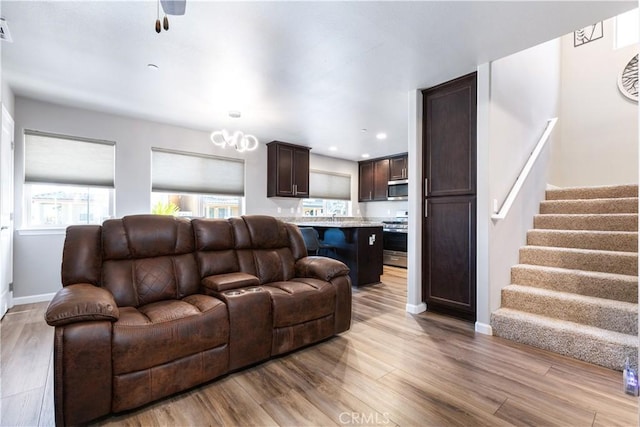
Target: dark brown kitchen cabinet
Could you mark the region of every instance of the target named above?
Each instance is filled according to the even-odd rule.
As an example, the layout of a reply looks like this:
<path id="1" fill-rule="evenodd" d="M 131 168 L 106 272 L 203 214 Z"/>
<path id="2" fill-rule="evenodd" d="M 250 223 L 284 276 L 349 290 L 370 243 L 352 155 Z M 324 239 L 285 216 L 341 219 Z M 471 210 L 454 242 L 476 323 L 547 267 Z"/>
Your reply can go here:
<path id="1" fill-rule="evenodd" d="M 427 305 L 431 310 L 443 312 L 468 320 L 475 320 L 476 298 L 476 195 L 466 195 L 464 196 L 437 197 L 427 198 L 427 217 L 425 218 L 428 230 L 424 237 L 424 256 L 423 277 Z"/>
<path id="2" fill-rule="evenodd" d="M 389 181 L 399 180 L 403 180 L 408 179 L 408 155 L 402 155 L 389 158 Z"/>
<path id="3" fill-rule="evenodd" d="M 389 158 L 359 162 L 359 201 L 370 201 L 387 200 L 387 193 L 389 170 Z"/>
<path id="4" fill-rule="evenodd" d="M 383 232 L 382 227 L 348 226 L 341 226 L 337 223 L 336 226 L 314 226 L 319 232 L 324 242 L 332 245 L 335 249 L 335 257 L 346 264 L 349 268 L 349 274 L 353 286 L 358 286 L 380 282 L 380 277 L 383 272 Z"/>
<path id="5" fill-rule="evenodd" d="M 276 141 L 266 144 L 268 149 L 267 194 L 268 197 L 287 197 L 304 198 L 309 196 L 309 148 L 292 144 Z"/>
<path id="6" fill-rule="evenodd" d="M 476 74 L 474 73 L 423 91 L 423 176 L 427 182 L 424 195 L 423 240 L 423 296 L 429 310 L 438 311 L 468 320 L 476 321 L 476 104 Z"/>

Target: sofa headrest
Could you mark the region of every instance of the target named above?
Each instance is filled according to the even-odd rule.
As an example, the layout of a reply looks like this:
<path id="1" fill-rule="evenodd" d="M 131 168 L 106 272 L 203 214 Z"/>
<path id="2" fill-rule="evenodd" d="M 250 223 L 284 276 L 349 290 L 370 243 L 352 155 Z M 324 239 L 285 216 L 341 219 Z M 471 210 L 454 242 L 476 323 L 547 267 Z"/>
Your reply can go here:
<path id="1" fill-rule="evenodd" d="M 108 220 L 103 223 L 102 232 L 103 253 L 105 259 L 131 259 L 184 254 L 194 251 L 194 241 L 191 225 L 189 219 L 160 215 L 132 215 L 117 219 Z"/>
<path id="2" fill-rule="evenodd" d="M 227 219 L 193 219 L 192 223 L 195 239 L 195 243 L 197 251 L 214 251 L 234 249 L 234 238 L 232 225 Z"/>
<path id="3" fill-rule="evenodd" d="M 245 243 L 249 244 L 252 249 L 270 249 L 288 247 L 289 243 L 288 233 L 284 223 L 274 217 L 261 215 L 245 215 L 242 219 L 246 228 L 246 233 L 237 222 L 235 226 L 236 242 L 236 249 L 245 248 Z M 247 233 L 251 242 L 243 242 L 242 236 Z"/>

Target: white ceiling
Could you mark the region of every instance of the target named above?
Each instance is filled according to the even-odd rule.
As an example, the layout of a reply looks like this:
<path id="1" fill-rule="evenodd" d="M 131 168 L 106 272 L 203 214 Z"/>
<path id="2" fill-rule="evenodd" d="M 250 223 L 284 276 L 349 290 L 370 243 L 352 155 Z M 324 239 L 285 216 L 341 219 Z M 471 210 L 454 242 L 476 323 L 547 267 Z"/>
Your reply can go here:
<path id="1" fill-rule="evenodd" d="M 17 95 L 210 131 L 223 128 L 255 134 L 262 142 L 280 140 L 312 147 L 315 153 L 356 160 L 365 152 L 374 157 L 407 151 L 408 91 L 432 86 L 475 70 L 476 65 L 514 53 L 637 6 L 637 1 L 473 2 L 450 1 L 444 2 L 211 2 L 187 0 L 185 16 L 170 16 L 170 31 L 155 33 L 156 1 L 2 1 L 1 11 L 9 26 L 14 42 L 2 44 L 2 75 Z M 237 120 L 228 116 L 229 110 L 240 110 L 243 116 Z M 377 141 L 375 135 L 382 130 L 388 134 L 387 141 Z M 147 63 L 158 64 L 158 71 L 148 70 Z M 338 151 L 328 151 L 332 144 Z"/>

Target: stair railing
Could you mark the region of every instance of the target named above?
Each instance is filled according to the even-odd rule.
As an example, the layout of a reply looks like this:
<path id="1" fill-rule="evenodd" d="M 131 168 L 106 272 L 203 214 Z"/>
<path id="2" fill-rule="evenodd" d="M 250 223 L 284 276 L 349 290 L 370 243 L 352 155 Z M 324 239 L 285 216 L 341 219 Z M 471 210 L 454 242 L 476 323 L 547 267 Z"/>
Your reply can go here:
<path id="1" fill-rule="evenodd" d="M 540 154 L 549 138 L 550 134 L 554 127 L 558 119 L 556 118 L 551 118 L 548 121 L 545 129 L 535 147 L 510 190 L 509 193 L 499 209 L 495 208 L 494 212 L 491 216 L 491 220 L 500 220 L 506 218 L 508 213 L 525 182 Z"/>

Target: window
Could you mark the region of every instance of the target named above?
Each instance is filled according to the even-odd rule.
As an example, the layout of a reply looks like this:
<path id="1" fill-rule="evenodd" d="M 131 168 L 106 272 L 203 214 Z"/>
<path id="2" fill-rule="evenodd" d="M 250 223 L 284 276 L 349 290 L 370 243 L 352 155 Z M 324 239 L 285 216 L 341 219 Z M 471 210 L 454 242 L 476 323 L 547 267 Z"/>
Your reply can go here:
<path id="1" fill-rule="evenodd" d="M 25 147 L 25 181 L 24 190 L 25 212 L 25 223 L 28 228 L 45 227 L 63 227 L 75 224 L 99 224 L 114 215 L 114 185 L 115 143 L 111 142 L 78 138 L 26 130 L 24 135 Z"/>
<path id="2" fill-rule="evenodd" d="M 158 214 L 192 217 L 219 218 L 227 218 L 241 215 L 244 211 L 242 197 L 178 193 L 153 192 L 151 198 L 151 213 Z"/>
<path id="3" fill-rule="evenodd" d="M 639 19 L 638 10 L 637 8 L 616 16 L 615 24 L 615 47 L 616 49 L 638 43 L 639 39 Z"/>
<path id="4" fill-rule="evenodd" d="M 224 218 L 241 215 L 244 211 L 244 161 L 240 160 L 152 148 L 152 186 L 151 213 L 193 217 Z"/>
<path id="5" fill-rule="evenodd" d="M 351 175 L 339 174 L 324 171 L 310 170 L 310 199 L 303 200 L 303 215 L 308 216 L 349 216 L 351 207 L 350 199 L 351 193 Z"/>
<path id="6" fill-rule="evenodd" d="M 349 212 L 350 210 L 350 202 L 343 200 L 317 199 L 303 199 L 303 216 L 317 216 L 321 217 L 340 216 L 338 217 L 346 216 L 350 216 Z"/>

